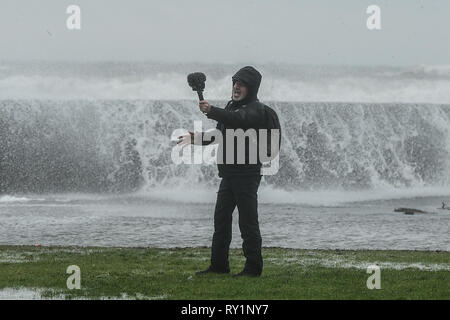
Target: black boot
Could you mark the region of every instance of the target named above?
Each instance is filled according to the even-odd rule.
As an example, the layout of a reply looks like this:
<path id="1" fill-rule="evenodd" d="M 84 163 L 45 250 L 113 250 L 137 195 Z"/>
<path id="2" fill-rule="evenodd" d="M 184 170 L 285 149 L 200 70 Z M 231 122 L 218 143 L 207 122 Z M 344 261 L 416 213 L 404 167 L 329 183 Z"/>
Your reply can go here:
<path id="1" fill-rule="evenodd" d="M 229 270 L 216 270 L 209 266 L 208 268 L 204 270 L 198 271 L 194 274 L 199 275 L 201 275 L 214 273 L 219 274 L 226 274 L 230 272 Z"/>
<path id="2" fill-rule="evenodd" d="M 244 270 L 239 273 L 233 275 L 234 278 L 239 277 L 247 276 L 248 277 L 258 277 L 262 274 L 260 273 L 256 273 L 250 272 L 246 270 Z"/>

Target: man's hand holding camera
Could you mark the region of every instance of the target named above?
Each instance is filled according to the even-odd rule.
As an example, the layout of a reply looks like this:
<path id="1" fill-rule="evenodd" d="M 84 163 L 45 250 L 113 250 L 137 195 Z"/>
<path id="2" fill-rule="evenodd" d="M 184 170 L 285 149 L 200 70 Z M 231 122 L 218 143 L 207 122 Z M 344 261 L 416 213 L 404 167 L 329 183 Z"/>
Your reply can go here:
<path id="1" fill-rule="evenodd" d="M 208 101 L 204 100 L 202 100 L 199 102 L 199 106 L 200 110 L 201 111 L 205 114 L 206 114 L 211 110 L 211 106 Z"/>

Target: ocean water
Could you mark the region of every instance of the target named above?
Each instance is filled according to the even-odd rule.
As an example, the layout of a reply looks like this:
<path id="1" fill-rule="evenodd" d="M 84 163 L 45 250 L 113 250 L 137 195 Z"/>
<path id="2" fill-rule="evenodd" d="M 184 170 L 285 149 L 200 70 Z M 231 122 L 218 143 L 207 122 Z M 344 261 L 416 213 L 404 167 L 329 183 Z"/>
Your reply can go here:
<path id="1" fill-rule="evenodd" d="M 193 121 L 201 121 L 204 130 L 215 127 L 215 122 L 207 119 L 198 111 L 195 94 L 186 84 L 186 74 L 200 70 L 207 74 L 205 97 L 218 106 L 224 105 L 231 92 L 231 75 L 241 66 L 192 64 L 164 65 L 153 63 L 85 63 L 1 62 L 0 71 L 0 244 L 135 246 L 173 247 L 178 246 L 209 246 L 212 235 L 212 221 L 216 192 L 220 181 L 213 162 L 214 146 L 207 147 L 203 165 L 176 164 L 170 159 L 176 133 L 193 129 Z M 263 73 L 260 99 L 278 111 L 283 130 L 280 169 L 276 175 L 264 177 L 259 194 L 259 211 L 263 245 L 302 248 L 449 250 L 449 210 L 439 210 L 442 201 L 450 203 L 450 68 L 446 66 L 382 67 L 352 67 L 264 65 L 257 66 Z M 410 207 L 430 212 L 426 214 L 406 215 L 393 210 L 398 207 Z M 232 247 L 241 246 L 236 211 Z"/>
<path id="2" fill-rule="evenodd" d="M 132 195 L 111 196 L 99 195 L 66 194 L 0 198 L 0 244 L 94 246 L 112 246 L 135 247 L 139 246 L 162 247 L 179 247 L 210 246 L 213 232 L 214 202 L 207 199 L 203 202 L 178 202 L 156 197 L 155 198 Z M 450 250 L 450 210 L 438 210 L 442 197 L 427 197 L 399 199 L 388 199 L 352 202 L 326 205 L 311 205 L 285 202 L 281 203 L 266 202 L 264 189 L 259 195 L 259 220 L 264 246 L 315 249 L 361 249 Z M 236 248 L 240 247 L 242 242 L 239 231 L 237 209 L 233 216 L 233 238 L 231 246 Z M 397 207 L 411 207 L 430 212 L 426 214 L 406 215 L 400 212 L 393 212 Z"/>

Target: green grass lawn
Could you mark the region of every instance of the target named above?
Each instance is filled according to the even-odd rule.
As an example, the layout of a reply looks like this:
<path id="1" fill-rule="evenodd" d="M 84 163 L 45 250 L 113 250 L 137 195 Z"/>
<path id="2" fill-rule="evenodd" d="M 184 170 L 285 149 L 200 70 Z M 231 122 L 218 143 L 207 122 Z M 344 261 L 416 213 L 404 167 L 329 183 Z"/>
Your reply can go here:
<path id="1" fill-rule="evenodd" d="M 450 299 L 450 252 L 394 251 L 375 251 L 363 250 L 357 251 L 307 250 L 272 248 L 263 248 L 264 268 L 262 276 L 258 278 L 233 278 L 229 275 L 219 275 L 215 274 L 196 276 L 195 272 L 209 266 L 210 248 L 181 248 L 169 249 L 147 248 L 51 247 L 13 246 L 0 246 L 0 292 L 8 290 L 39 290 L 41 297 L 71 299 L 79 298 L 98 299 L 102 298 L 137 299 Z M 365 284 L 370 275 L 366 272 L 368 265 L 377 264 L 381 271 L 381 289 L 369 290 Z M 77 265 L 81 271 L 81 289 L 68 290 L 66 283 L 69 276 L 66 272 L 69 265 Z M 232 274 L 241 271 L 245 261 L 241 250 L 236 249 L 229 252 Z"/>

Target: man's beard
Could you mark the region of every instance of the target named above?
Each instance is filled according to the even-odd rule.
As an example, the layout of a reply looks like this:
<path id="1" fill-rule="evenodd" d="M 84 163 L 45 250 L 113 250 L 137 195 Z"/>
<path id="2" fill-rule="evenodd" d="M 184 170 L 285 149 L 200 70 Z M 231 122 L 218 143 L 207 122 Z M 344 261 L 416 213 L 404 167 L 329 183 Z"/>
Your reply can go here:
<path id="1" fill-rule="evenodd" d="M 240 94 L 236 97 L 233 91 L 232 94 L 232 100 L 235 101 L 243 101 L 241 100 L 245 99 L 246 96 L 245 96 L 241 94 Z"/>

